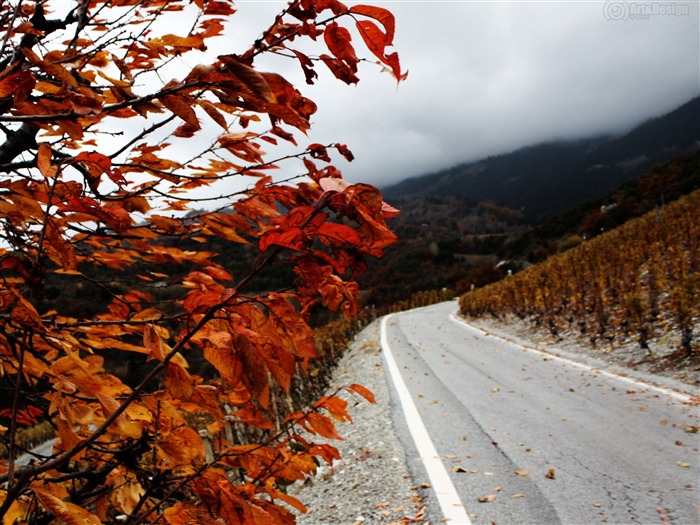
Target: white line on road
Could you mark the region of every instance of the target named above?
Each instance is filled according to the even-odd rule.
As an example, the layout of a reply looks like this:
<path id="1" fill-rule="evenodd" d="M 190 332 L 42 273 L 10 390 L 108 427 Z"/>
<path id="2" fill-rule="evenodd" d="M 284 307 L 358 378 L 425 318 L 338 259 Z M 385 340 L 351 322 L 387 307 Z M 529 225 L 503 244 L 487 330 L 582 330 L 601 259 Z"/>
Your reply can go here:
<path id="1" fill-rule="evenodd" d="M 565 363 L 588 371 L 595 372 L 619 381 L 627 383 L 666 395 L 674 398 L 682 402 L 689 402 L 692 398 L 692 396 L 666 388 L 647 383 L 641 380 L 620 375 L 559 356 L 553 353 L 543 351 L 514 342 L 508 339 L 494 334 L 469 324 L 464 320 L 452 313 L 449 318 L 454 322 L 464 327 L 469 327 L 473 329 L 478 330 L 488 336 L 496 338 L 518 347 L 545 357 Z"/>
<path id="2" fill-rule="evenodd" d="M 400 401 L 407 424 L 420 456 L 428 474 L 432 487 L 436 495 L 445 521 L 450 525 L 472 525 L 445 467 L 431 439 L 399 370 L 388 343 L 386 332 L 386 324 L 391 315 L 382 318 L 380 332 L 381 344 L 385 361 Z"/>

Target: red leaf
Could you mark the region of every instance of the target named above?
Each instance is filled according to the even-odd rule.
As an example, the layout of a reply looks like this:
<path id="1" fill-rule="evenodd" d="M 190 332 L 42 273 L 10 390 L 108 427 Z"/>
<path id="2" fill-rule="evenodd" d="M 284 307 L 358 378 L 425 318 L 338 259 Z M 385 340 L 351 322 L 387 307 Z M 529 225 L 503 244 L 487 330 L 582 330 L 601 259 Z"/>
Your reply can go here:
<path id="1" fill-rule="evenodd" d="M 385 27 L 385 45 L 392 45 L 395 31 L 395 19 L 393 14 L 388 10 L 384 8 L 374 6 L 362 5 L 354 5 L 348 11 L 353 14 L 358 14 L 372 18 L 380 22 Z"/>
<path id="2" fill-rule="evenodd" d="M 386 60 L 384 51 L 387 45 L 387 35 L 384 33 L 371 21 L 361 20 L 356 23 L 359 32 L 369 50 L 378 58 L 383 62 Z"/>
<path id="3" fill-rule="evenodd" d="M 348 84 L 357 84 L 359 80 L 355 73 L 349 66 L 339 59 L 335 59 L 323 53 L 319 58 L 324 62 L 334 75 L 337 78 Z"/>
<path id="4" fill-rule="evenodd" d="M 115 183 L 121 186 L 122 185 L 127 184 L 127 180 L 124 178 L 119 169 L 112 167 L 111 159 L 105 155 L 97 152 L 81 152 L 75 159 L 75 161 L 84 164 L 93 177 L 97 178 L 97 182 L 99 185 L 99 176 L 104 173 Z"/>
<path id="5" fill-rule="evenodd" d="M 292 50 L 297 57 L 300 63 L 306 79 L 306 83 L 310 85 L 314 85 L 314 79 L 317 78 L 317 74 L 314 69 L 314 65 L 310 58 L 304 54 L 296 50 Z"/>
<path id="6" fill-rule="evenodd" d="M 324 31 L 324 39 L 329 50 L 334 56 L 348 64 L 355 71 L 358 60 L 351 42 L 351 36 L 349 31 L 335 22 L 331 22 Z"/>

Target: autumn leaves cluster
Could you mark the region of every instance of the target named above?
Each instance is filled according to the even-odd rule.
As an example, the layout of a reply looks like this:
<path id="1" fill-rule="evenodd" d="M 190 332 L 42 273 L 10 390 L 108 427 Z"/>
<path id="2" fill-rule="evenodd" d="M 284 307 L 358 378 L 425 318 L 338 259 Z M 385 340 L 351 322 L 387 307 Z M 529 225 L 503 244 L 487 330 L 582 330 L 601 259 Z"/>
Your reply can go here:
<path id="1" fill-rule="evenodd" d="M 4 395 L 0 423 L 8 456 L 0 465 L 0 512 L 4 523 L 227 523 L 286 524 L 295 521 L 289 508 L 305 508 L 282 487 L 312 474 L 320 463 L 338 459 L 333 446 L 314 443 L 314 437 L 339 438 L 334 421 L 350 420 L 345 401 L 330 395 L 307 405 L 292 394 L 293 385 L 318 356 L 308 316 L 319 306 L 351 316 L 358 310 L 358 279 L 368 257 L 378 257 L 396 239 L 384 221 L 396 213 L 370 185 L 344 183 L 330 156 L 352 161 L 350 149 L 338 143 L 297 145 L 309 130 L 316 105 L 280 73 L 258 70 L 255 60 L 264 53 L 298 63 L 307 83 L 316 82 L 318 64 L 345 83 L 357 83 L 362 58 L 352 39 L 363 42 L 363 52 L 398 81 L 406 77 L 393 50 L 394 18 L 386 9 L 360 5 L 348 7 L 335 0 L 291 1 L 249 47 L 206 59 L 209 41 L 235 27 L 236 13 L 230 0 L 103 0 L 79 2 L 16 2 L 0 6 L 0 127 L 5 137 L 0 149 L 0 376 Z M 62 299 L 46 294 L 46 280 L 97 291 L 96 316 L 65 315 Z M 246 272 L 232 276 L 206 247 L 211 237 L 256 249 L 260 255 Z M 28 451 L 19 445 L 20 428 L 48 420 L 57 436 L 49 455 L 30 454 L 21 466 L 15 459 Z M 291 268 L 287 282 L 275 290 L 259 290 L 256 279 L 264 270 Z M 117 377 L 108 366 L 120 357 L 142 360 L 140 377 Z M 264 151 L 283 142 L 299 149 L 274 156 Z M 191 360 L 205 361 L 206 377 L 191 370 Z M 372 394 L 358 384 L 347 389 L 372 401 Z M 297 45 L 302 39 L 321 50 L 317 54 Z M 183 70 L 183 65 L 192 55 L 200 62 Z"/>

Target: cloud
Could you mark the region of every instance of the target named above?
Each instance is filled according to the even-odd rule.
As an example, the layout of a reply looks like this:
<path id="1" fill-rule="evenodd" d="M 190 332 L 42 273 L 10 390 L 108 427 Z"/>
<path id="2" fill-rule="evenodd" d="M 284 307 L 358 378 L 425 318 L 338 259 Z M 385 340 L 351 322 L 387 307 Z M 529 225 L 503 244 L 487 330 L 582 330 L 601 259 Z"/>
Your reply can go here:
<path id="1" fill-rule="evenodd" d="M 654 14 L 645 19 L 607 20 L 604 2 L 422 2 L 389 2 L 381 4 L 395 12 L 397 20 L 396 48 L 410 77 L 398 87 L 387 75 L 378 75 L 366 67 L 358 87 L 344 87 L 327 78 L 308 93 L 320 105 L 313 132 L 314 140 L 346 142 L 358 158 L 351 165 L 341 166 L 347 178 L 385 184 L 491 154 L 512 150 L 539 141 L 624 131 L 646 119 L 667 112 L 700 93 L 700 32 L 697 2 L 679 5 L 687 9 L 679 16 Z"/>
<path id="2" fill-rule="evenodd" d="M 407 178 L 543 141 L 623 131 L 651 117 L 666 113 L 700 93 L 700 20 L 698 2 L 673 3 L 681 9 L 680 16 L 659 14 L 634 19 L 630 7 L 646 5 L 670 5 L 662 3 L 575 1 L 569 2 L 443 1 L 362 1 L 389 8 L 397 18 L 395 49 L 399 52 L 403 68 L 409 70 L 408 79 L 400 84 L 373 63 L 362 64 L 358 86 L 346 86 L 333 78 L 323 65 L 318 65 L 319 82 L 308 87 L 296 60 L 263 57 L 256 62 L 258 69 L 279 71 L 319 105 L 308 139 L 297 133 L 300 146 L 310 142 L 347 144 L 357 159 L 349 164 L 336 155 L 337 164 L 347 179 L 385 185 Z M 287 3 L 280 1 L 240 1 L 225 35 L 210 44 L 212 55 L 244 52 Z M 283 179 L 303 169 L 292 162 L 277 175 Z M 358 54 L 371 58 L 356 34 L 355 39 Z M 628 18 L 614 19 L 618 11 Z"/>

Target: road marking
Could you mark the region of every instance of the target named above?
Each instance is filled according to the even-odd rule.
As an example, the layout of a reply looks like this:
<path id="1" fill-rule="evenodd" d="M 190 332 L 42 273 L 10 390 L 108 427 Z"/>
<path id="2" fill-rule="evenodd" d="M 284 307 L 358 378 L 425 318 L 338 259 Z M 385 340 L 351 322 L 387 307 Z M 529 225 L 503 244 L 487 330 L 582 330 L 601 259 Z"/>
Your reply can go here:
<path id="1" fill-rule="evenodd" d="M 391 314 L 382 318 L 380 326 L 380 338 L 383 355 L 400 401 L 407 424 L 419 454 L 428 474 L 432 488 L 436 495 L 445 521 L 450 525 L 472 525 L 446 469 L 438 454 L 404 381 L 391 351 L 386 334 L 386 322 L 394 314 Z"/>
<path id="2" fill-rule="evenodd" d="M 520 344 L 472 325 L 457 316 L 456 313 L 451 313 L 450 319 L 463 327 L 468 327 L 481 332 L 487 336 L 492 337 L 539 355 L 568 364 L 575 367 L 600 374 L 619 381 L 631 384 L 635 386 L 658 392 L 686 403 L 692 400 L 692 396 L 666 388 L 654 385 L 641 380 L 620 375 L 602 369 L 598 367 L 594 367 L 575 361 L 565 358 L 553 353 L 540 350 Z"/>

